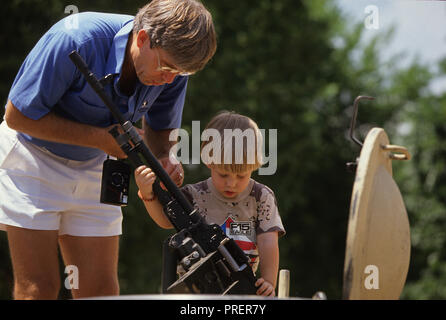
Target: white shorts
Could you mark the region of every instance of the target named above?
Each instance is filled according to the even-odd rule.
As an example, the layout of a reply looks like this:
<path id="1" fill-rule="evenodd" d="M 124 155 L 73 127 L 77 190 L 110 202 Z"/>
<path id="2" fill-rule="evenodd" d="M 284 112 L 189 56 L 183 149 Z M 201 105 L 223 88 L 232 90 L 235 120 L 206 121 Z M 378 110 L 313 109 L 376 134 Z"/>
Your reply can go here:
<path id="1" fill-rule="evenodd" d="M 120 207 L 100 203 L 100 189 L 102 173 L 102 166 L 106 156 L 100 156 L 88 161 L 75 161 L 60 157 L 19 137 L 16 131 L 9 128 L 4 120 L 0 125 L 0 230 L 5 230 L 5 225 L 37 230 L 59 230 L 59 235 L 66 234 L 76 236 L 113 236 L 122 234 L 122 213 Z"/>

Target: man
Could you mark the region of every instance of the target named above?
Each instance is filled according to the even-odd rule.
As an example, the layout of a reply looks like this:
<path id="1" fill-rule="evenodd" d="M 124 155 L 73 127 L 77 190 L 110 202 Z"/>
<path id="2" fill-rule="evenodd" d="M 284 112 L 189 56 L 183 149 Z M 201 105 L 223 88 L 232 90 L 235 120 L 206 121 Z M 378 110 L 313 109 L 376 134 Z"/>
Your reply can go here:
<path id="1" fill-rule="evenodd" d="M 119 236 L 121 232 L 122 214 L 119 207 L 99 203 L 102 164 L 107 154 L 119 158 L 126 157 L 108 131 L 116 122 L 109 111 L 68 57 L 71 50 L 77 50 L 98 78 L 113 74 L 103 80 L 105 89 L 127 119 L 135 122 L 142 118 L 145 141 L 171 177 L 179 186 L 183 182 L 182 165 L 173 165 L 168 158 L 169 151 L 174 142 L 168 141 L 171 130 L 180 127 L 188 76 L 204 67 L 216 51 L 216 38 L 211 15 L 198 0 L 154 0 L 138 11 L 136 16 L 87 12 L 76 15 L 78 28 L 68 28 L 64 20 L 59 21 L 42 37 L 26 58 L 11 88 L 6 107 L 4 120 L 0 126 L 0 224 L 7 233 L 14 275 L 14 299 L 56 299 L 61 285 L 58 262 L 58 246 L 66 265 L 77 266 L 79 285 L 71 291 L 74 298 L 119 294 L 117 271 Z"/>

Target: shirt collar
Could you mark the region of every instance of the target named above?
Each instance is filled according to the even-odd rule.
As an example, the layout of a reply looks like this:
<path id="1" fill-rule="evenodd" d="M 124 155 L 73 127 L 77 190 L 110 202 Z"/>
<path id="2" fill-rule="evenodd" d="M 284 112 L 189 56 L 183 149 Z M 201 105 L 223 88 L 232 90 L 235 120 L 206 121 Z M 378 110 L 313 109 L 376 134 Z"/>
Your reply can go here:
<path id="1" fill-rule="evenodd" d="M 133 28 L 133 19 L 127 22 L 118 32 L 115 36 L 107 59 L 106 68 L 106 74 L 119 74 L 121 71 L 124 59 L 129 35 Z"/>

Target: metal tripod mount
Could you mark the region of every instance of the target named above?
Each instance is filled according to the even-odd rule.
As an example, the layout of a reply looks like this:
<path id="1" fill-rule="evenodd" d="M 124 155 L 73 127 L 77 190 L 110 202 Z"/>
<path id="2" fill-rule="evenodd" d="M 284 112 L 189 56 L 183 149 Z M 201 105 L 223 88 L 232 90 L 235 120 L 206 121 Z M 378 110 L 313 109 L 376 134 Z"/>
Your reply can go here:
<path id="1" fill-rule="evenodd" d="M 172 180 L 144 142 L 130 121 L 125 120 L 118 108 L 106 93 L 102 84 L 89 69 L 86 63 L 76 50 L 69 54 L 70 58 L 116 119 L 123 133 L 119 133 L 118 126 L 109 131 L 121 148 L 126 154 L 131 164 L 136 168 L 144 164 L 142 157 L 155 174 L 157 178 L 153 186 L 154 193 L 160 202 L 167 217 L 177 232 L 165 242 L 163 253 L 163 272 L 162 279 L 163 293 L 237 294 L 255 294 L 256 290 L 255 284 L 256 279 L 250 266 L 248 258 L 233 239 L 228 238 L 217 224 L 207 224 Z M 180 278 L 176 280 L 176 269 L 178 262 L 186 272 Z M 160 181 L 164 184 L 166 190 L 161 188 Z"/>

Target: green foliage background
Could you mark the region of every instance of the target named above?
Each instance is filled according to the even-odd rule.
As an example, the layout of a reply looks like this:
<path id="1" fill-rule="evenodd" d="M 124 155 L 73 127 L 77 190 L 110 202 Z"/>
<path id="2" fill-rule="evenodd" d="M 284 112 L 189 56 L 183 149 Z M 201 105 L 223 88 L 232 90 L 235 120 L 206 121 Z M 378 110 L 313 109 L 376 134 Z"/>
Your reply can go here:
<path id="1" fill-rule="evenodd" d="M 355 159 L 361 150 L 347 138 L 354 97 L 364 94 L 378 97 L 375 101 L 361 103 L 358 131 L 362 139 L 373 126 L 384 127 L 392 143 L 405 145 L 414 156 L 412 161 L 394 164 L 395 177 L 405 200 L 411 225 L 412 253 L 408 279 L 402 297 L 408 299 L 446 298 L 445 225 L 446 176 L 445 171 L 446 155 L 445 94 L 433 95 L 428 88 L 430 81 L 446 74 L 446 60 L 435 68 L 415 62 L 404 69 L 396 69 L 397 56 L 387 61 L 381 61 L 379 50 L 391 40 L 392 30 L 383 31 L 369 43 L 362 45 L 363 25 L 350 25 L 332 1 L 258 0 L 233 1 L 204 0 L 213 15 L 218 35 L 218 51 L 205 70 L 191 77 L 183 119 L 183 128 L 191 132 L 192 120 L 199 120 L 202 127 L 220 109 L 234 110 L 252 117 L 264 129 L 278 129 L 278 166 L 275 175 L 253 177 L 274 189 L 287 234 L 280 241 L 280 268 L 291 270 L 291 296 L 309 297 L 319 290 L 325 291 L 329 299 L 341 299 L 343 268 L 348 215 L 354 175 L 346 171 L 345 164 Z M 149 218 L 136 195 L 136 188 L 132 180 L 132 201 L 124 211 L 123 234 L 121 238 L 119 270 L 121 294 L 147 294 L 160 292 L 162 241 L 172 232 L 158 228 Z M 39 38 L 53 23 L 67 15 L 63 10 L 68 4 L 60 0 L 14 0 L 3 4 L 0 22 L 2 26 L 0 60 L 0 96 L 5 102 L 12 82 L 24 58 Z M 82 11 L 96 11 L 134 14 L 146 1 L 122 0 L 118 2 L 78 0 L 72 3 Z M 5 232 L 0 233 L 0 299 L 11 299 L 12 274 Z M 186 165 L 186 184 L 207 178 L 208 173 L 204 165 Z M 69 298 L 69 293 L 62 288 L 61 298 Z M 403 123 L 409 130 L 400 130 Z"/>

